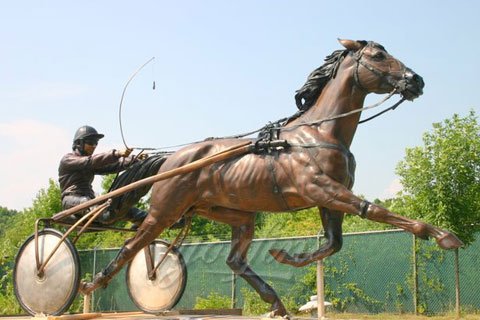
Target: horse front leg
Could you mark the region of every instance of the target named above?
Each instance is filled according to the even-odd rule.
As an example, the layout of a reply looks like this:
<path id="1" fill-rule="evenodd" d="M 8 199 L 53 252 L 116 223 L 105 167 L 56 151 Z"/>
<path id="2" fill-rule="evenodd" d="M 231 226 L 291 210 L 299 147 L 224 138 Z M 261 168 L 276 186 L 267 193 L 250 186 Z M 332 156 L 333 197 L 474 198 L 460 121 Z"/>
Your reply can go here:
<path id="1" fill-rule="evenodd" d="M 438 228 L 424 222 L 411 219 L 402 216 L 391 212 L 384 208 L 368 202 L 363 202 L 361 209 L 363 211 L 362 216 L 370 220 L 390 224 L 396 226 L 412 233 L 418 237 L 425 240 L 430 237 L 434 238 L 439 246 L 443 249 L 455 249 L 463 246 L 463 242 L 455 235 L 449 231 Z"/>
<path id="2" fill-rule="evenodd" d="M 297 267 L 304 266 L 313 262 L 330 256 L 339 251 L 342 247 L 343 241 L 342 230 L 342 226 L 344 215 L 344 213 L 337 211 L 328 209 L 324 207 L 319 207 L 319 212 L 324 230 L 324 234 L 326 241 L 318 250 L 312 253 L 305 253 L 295 254 L 292 256 L 284 250 L 272 249 L 268 251 L 275 259 L 281 263 L 288 264 Z"/>
<path id="3" fill-rule="evenodd" d="M 342 185 L 326 175 L 321 175 L 306 188 L 310 191 L 307 198 L 323 203 L 324 206 L 330 209 L 357 215 L 370 220 L 389 224 L 398 227 L 411 233 L 423 239 L 430 237 L 434 238 L 439 246 L 444 249 L 454 249 L 463 246 L 462 241 L 457 238 L 453 233 L 447 231 L 417 220 L 407 218 L 389 211 L 389 210 L 356 197 L 352 192 Z"/>
<path id="4" fill-rule="evenodd" d="M 285 307 L 274 289 L 252 270 L 247 261 L 247 253 L 253 238 L 254 232 L 254 221 L 255 215 L 246 212 L 243 216 L 248 215 L 244 223 L 240 225 L 232 225 L 232 237 L 231 250 L 227 259 L 227 263 L 234 273 L 240 276 L 247 281 L 250 285 L 260 296 L 262 300 L 271 305 L 271 316 L 287 316 L 287 311 Z"/>

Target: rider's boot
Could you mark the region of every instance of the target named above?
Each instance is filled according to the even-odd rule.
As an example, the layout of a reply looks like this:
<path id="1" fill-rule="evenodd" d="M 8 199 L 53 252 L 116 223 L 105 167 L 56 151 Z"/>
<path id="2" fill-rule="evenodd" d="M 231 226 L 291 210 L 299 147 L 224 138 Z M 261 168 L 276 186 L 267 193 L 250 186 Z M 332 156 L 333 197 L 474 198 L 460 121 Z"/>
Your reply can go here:
<path id="1" fill-rule="evenodd" d="M 183 215 L 181 218 L 170 227 L 170 229 L 179 229 L 184 227 L 186 223 L 185 218 Z"/>
<path id="2" fill-rule="evenodd" d="M 133 207 L 132 207 L 128 212 L 125 219 L 133 224 L 131 228 L 132 230 L 136 230 L 141 224 L 145 218 L 148 214 L 146 211 Z"/>
<path id="3" fill-rule="evenodd" d="M 133 224 L 131 228 L 131 229 L 136 230 L 140 225 L 148 214 L 147 212 L 137 208 L 133 207 L 128 212 L 126 218 L 126 220 L 132 222 Z M 185 219 L 186 218 L 182 217 L 169 228 L 171 229 L 179 229 L 184 227 L 185 225 Z"/>

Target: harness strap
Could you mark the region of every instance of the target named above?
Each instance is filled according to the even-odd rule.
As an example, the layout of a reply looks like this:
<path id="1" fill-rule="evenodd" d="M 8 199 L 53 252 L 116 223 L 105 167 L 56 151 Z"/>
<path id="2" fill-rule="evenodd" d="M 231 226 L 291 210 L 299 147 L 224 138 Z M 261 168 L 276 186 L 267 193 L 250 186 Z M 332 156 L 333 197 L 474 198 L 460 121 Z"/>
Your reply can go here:
<path id="1" fill-rule="evenodd" d="M 284 194 L 281 188 L 278 183 L 276 176 L 276 172 L 273 159 L 273 156 L 269 156 L 271 157 L 268 157 L 267 164 L 272 176 L 273 186 L 273 190 L 272 190 L 274 194 L 279 196 L 280 200 L 283 202 L 284 208 L 285 211 L 289 211 L 291 210 L 289 206 L 288 205 L 287 201 L 284 196 Z"/>
<path id="2" fill-rule="evenodd" d="M 363 200 L 360 204 L 360 211 L 359 216 L 364 219 L 367 218 L 367 212 L 371 203 L 369 201 Z"/>
<path id="3" fill-rule="evenodd" d="M 348 148 L 341 144 L 336 144 L 324 142 L 319 142 L 317 143 L 290 143 L 288 144 L 292 147 L 303 148 L 308 148 L 306 149 L 313 148 L 321 148 L 332 149 L 340 151 L 345 154 L 349 156 L 353 155 Z"/>

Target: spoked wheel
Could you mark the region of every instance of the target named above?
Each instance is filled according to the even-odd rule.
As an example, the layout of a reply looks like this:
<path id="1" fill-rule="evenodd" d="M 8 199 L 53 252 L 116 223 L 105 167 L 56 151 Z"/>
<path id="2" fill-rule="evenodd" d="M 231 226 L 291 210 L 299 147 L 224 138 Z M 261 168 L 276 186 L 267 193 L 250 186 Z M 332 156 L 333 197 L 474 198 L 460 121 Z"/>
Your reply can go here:
<path id="1" fill-rule="evenodd" d="M 128 292 L 132 300 L 138 308 L 147 313 L 156 313 L 170 309 L 175 306 L 183 294 L 186 285 L 187 275 L 186 267 L 182 256 L 180 252 L 174 248 L 169 252 L 157 270 L 153 279 L 149 279 L 147 268 L 147 263 L 154 267 L 164 257 L 170 244 L 160 240 L 156 240 L 148 247 L 150 251 L 151 261 L 146 257 L 145 250 L 141 250 L 133 259 L 129 264 L 126 273 L 126 280 Z"/>
<path id="2" fill-rule="evenodd" d="M 31 315 L 39 314 L 60 315 L 68 309 L 73 301 L 78 291 L 80 274 L 80 265 L 78 253 L 70 241 L 66 239 L 61 243 L 59 247 L 45 267 L 43 274 L 38 275 L 35 254 L 35 235 L 31 235 L 20 248 L 16 258 L 13 276 L 15 294 L 22 307 Z M 52 229 L 44 229 L 38 233 L 38 255 L 41 264 L 46 259 L 58 244 L 62 237 L 61 233 Z"/>

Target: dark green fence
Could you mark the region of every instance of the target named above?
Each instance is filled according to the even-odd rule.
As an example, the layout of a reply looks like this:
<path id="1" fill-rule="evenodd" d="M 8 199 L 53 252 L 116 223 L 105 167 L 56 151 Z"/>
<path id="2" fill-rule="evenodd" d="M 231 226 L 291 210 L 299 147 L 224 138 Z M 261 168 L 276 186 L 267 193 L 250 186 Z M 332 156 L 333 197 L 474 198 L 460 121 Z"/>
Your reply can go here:
<path id="1" fill-rule="evenodd" d="M 417 249 L 413 251 L 414 245 L 413 237 L 409 234 L 397 231 L 345 235 L 343 250 L 335 255 L 325 260 L 325 274 L 326 300 L 333 302 L 335 308 L 342 311 L 375 313 L 382 312 L 404 312 L 411 313 L 415 311 L 415 297 L 417 302 L 417 312 L 425 314 L 443 313 L 454 310 L 455 304 L 455 287 L 454 252 L 439 250 L 433 241 L 417 241 Z M 225 262 L 230 249 L 230 242 L 218 242 L 216 243 L 185 244 L 180 248 L 188 268 L 187 286 L 183 296 L 176 308 L 193 308 L 197 297 L 206 297 L 212 292 L 235 298 L 235 307 L 243 307 L 243 288 L 251 289 L 242 278 L 235 278 Z M 315 266 L 296 268 L 278 263 L 269 255 L 268 250 L 272 248 L 281 248 L 293 253 L 316 250 L 319 240 L 315 237 L 292 238 L 255 240 L 249 252 L 249 260 L 253 269 L 277 290 L 279 295 L 299 306 L 305 303 L 310 295 L 315 294 Z M 459 251 L 460 265 L 461 307 L 468 310 L 480 310 L 480 280 L 478 276 L 480 261 L 480 240 L 472 245 Z M 106 289 L 100 289 L 95 292 L 92 301 L 93 311 L 120 311 L 137 310 L 126 293 L 124 269 Z M 100 271 L 116 254 L 117 250 L 91 250 L 80 252 L 82 264 L 82 272 L 92 274 Z M 416 269 L 417 281 L 414 281 L 414 269 Z M 416 251 L 416 264 L 414 265 L 414 253 Z"/>

